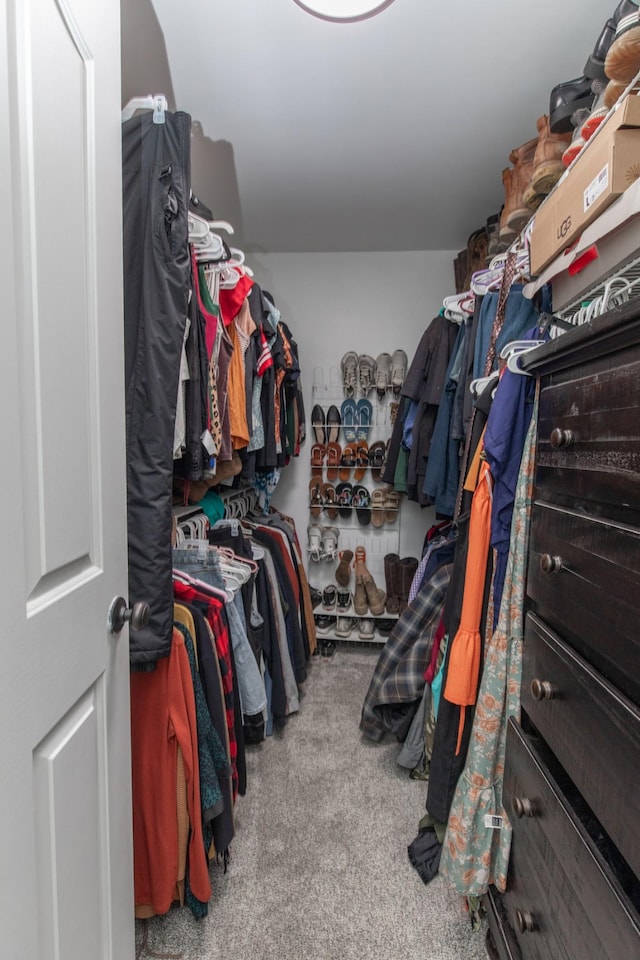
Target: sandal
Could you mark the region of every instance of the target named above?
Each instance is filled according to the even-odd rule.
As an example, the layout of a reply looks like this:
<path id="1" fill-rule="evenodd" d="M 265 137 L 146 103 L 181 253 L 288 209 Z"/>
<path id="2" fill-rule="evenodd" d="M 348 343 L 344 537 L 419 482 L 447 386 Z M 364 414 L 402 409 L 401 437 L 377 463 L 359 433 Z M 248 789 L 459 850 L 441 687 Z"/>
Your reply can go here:
<path id="1" fill-rule="evenodd" d="M 337 480 L 339 476 L 339 469 L 342 453 L 340 445 L 338 443 L 330 442 L 327 447 L 327 480 Z"/>
<path id="2" fill-rule="evenodd" d="M 323 528 L 318 524 L 309 524 L 308 528 L 308 544 L 307 549 L 311 560 L 318 562 L 322 558 L 323 535 Z"/>
<path id="3" fill-rule="evenodd" d="M 335 487 L 329 483 L 324 483 L 320 489 L 324 505 L 325 512 L 328 519 L 333 520 L 337 519 L 338 512 Z"/>
<path id="4" fill-rule="evenodd" d="M 356 436 L 358 441 L 366 441 L 372 424 L 373 410 L 372 403 L 368 400 L 363 398 L 358 401 L 356 411 L 357 426 L 356 431 Z"/>
<path id="5" fill-rule="evenodd" d="M 373 479 L 377 482 L 381 482 L 381 472 L 385 462 L 385 443 L 382 441 L 377 441 L 370 446 L 368 460 Z"/>
<path id="6" fill-rule="evenodd" d="M 365 472 L 368 465 L 368 446 L 366 442 L 358 442 L 356 449 L 356 468 L 354 472 L 354 480 L 361 481 L 364 477 Z"/>
<path id="7" fill-rule="evenodd" d="M 326 429 L 327 443 L 336 443 L 339 439 L 341 424 L 342 423 L 341 419 L 340 412 L 335 405 L 331 405 L 327 411 L 326 420 Z"/>
<path id="8" fill-rule="evenodd" d="M 323 532 L 322 551 L 322 559 L 329 562 L 334 561 L 337 555 L 337 551 L 339 534 L 339 530 L 334 527 L 325 527 Z"/>
<path id="9" fill-rule="evenodd" d="M 326 453 L 325 445 L 316 443 L 311 447 L 311 470 L 312 476 L 321 476 Z"/>
<path id="10" fill-rule="evenodd" d="M 356 429 L 357 415 L 357 409 L 356 402 L 352 399 L 347 399 L 342 403 L 341 412 L 343 436 L 346 444 L 353 444 L 357 439 Z"/>
<path id="11" fill-rule="evenodd" d="M 385 495 L 385 499 L 384 503 L 385 511 L 384 518 L 387 523 L 394 523 L 398 515 L 399 505 L 400 499 L 399 494 L 394 488 L 388 488 L 384 491 Z"/>
<path id="12" fill-rule="evenodd" d="M 353 496 L 352 503 L 356 510 L 357 517 L 360 524 L 364 526 L 369 524 L 371 520 L 371 498 L 368 490 L 365 486 L 359 485 L 353 487 Z"/>
<path id="13" fill-rule="evenodd" d="M 319 518 L 323 509 L 324 503 L 321 491 L 320 481 L 317 479 L 312 479 L 309 486 L 310 496 L 310 506 L 309 508 L 311 516 L 315 518 Z"/>
<path id="14" fill-rule="evenodd" d="M 356 465 L 356 447 L 351 445 L 346 445 L 343 450 L 341 460 L 341 465 L 339 473 L 340 480 L 347 481 L 350 479 L 352 470 Z"/>
<path id="15" fill-rule="evenodd" d="M 312 410 L 311 419 L 311 423 L 316 442 L 321 445 L 326 444 L 325 417 L 324 410 L 320 405 L 316 404 Z"/>
<path id="16" fill-rule="evenodd" d="M 351 515 L 352 509 L 352 487 L 350 483 L 339 483 L 336 488 L 336 494 L 338 503 L 339 515 L 347 520 Z"/>
<path id="17" fill-rule="evenodd" d="M 382 527 L 385 521 L 385 511 L 386 495 L 383 489 L 377 488 L 371 494 L 371 521 L 373 526 L 377 528 Z"/>

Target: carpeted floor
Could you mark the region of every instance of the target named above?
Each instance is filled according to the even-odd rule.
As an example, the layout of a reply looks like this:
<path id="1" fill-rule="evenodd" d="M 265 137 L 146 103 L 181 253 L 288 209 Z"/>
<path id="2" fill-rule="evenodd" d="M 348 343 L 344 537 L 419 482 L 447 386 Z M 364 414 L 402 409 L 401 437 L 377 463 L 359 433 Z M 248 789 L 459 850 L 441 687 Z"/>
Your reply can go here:
<path id="1" fill-rule="evenodd" d="M 416 836 L 418 821 L 423 814 L 426 786 L 395 765 L 398 743 L 374 744 L 361 738 L 358 727 L 361 706 L 378 655 L 376 650 L 340 647 L 331 660 L 313 659 L 299 714 L 290 719 L 283 733 L 248 751 L 248 793 L 238 801 L 231 865 L 225 876 L 217 865 L 212 867 L 213 895 L 207 919 L 196 922 L 187 909 L 174 909 L 166 916 L 137 924 L 138 955 L 186 960 L 485 960 L 484 931 L 472 932 L 462 899 L 438 878 L 425 887 L 409 863 L 405 847 Z"/>

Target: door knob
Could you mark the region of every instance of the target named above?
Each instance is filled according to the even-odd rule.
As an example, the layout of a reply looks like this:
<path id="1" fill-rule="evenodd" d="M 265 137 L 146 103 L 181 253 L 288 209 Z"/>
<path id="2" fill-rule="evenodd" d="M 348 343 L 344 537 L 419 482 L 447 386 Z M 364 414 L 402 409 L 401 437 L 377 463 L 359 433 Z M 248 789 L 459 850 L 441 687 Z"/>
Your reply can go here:
<path id="1" fill-rule="evenodd" d="M 575 441 L 575 437 L 574 432 L 568 429 L 556 428 L 551 433 L 549 439 L 550 445 L 555 449 L 572 446 Z"/>
<path id="2" fill-rule="evenodd" d="M 546 554 L 541 554 L 539 561 L 539 565 L 541 572 L 545 574 L 558 573 L 563 569 L 563 562 L 562 557 L 556 555 Z"/>
<path id="3" fill-rule="evenodd" d="M 112 602 L 108 616 L 108 631 L 115 634 L 120 633 L 126 622 L 130 623 L 131 629 L 136 630 L 140 630 L 148 624 L 150 617 L 150 610 L 149 605 L 145 602 L 137 602 L 130 609 L 123 597 L 116 597 Z"/>

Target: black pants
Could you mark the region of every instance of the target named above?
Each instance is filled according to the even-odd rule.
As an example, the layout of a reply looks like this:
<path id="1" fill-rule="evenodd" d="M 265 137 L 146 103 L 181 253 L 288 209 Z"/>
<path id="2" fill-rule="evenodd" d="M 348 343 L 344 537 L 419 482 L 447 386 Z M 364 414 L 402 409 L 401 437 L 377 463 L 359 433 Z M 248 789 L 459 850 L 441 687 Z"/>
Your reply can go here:
<path id="1" fill-rule="evenodd" d="M 152 613 L 147 627 L 131 633 L 131 663 L 139 669 L 151 668 L 158 658 L 169 655 L 172 637 L 171 512 L 174 431 L 181 353 L 186 321 L 191 277 L 187 219 L 190 189 L 190 144 L 191 118 L 186 113 L 165 113 L 165 124 L 153 124 L 151 111 L 123 123 L 123 184 L 125 355 L 129 587 L 129 602 L 146 601 Z"/>

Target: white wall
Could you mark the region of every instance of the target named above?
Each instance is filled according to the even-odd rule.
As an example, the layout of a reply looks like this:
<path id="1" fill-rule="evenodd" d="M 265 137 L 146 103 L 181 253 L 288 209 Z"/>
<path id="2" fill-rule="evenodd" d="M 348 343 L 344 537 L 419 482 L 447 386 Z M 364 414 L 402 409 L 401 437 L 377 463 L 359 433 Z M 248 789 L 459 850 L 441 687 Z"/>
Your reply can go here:
<path id="1" fill-rule="evenodd" d="M 315 371 L 324 371 L 325 382 L 331 368 L 339 368 L 340 360 L 348 349 L 375 356 L 401 348 L 406 351 L 410 363 L 422 333 L 441 307 L 444 296 L 454 293 L 453 261 L 456 253 L 448 251 L 409 252 L 252 254 L 247 261 L 254 270 L 256 281 L 272 294 L 299 345 L 307 421 L 307 441 L 300 454 L 284 471 L 273 502 L 295 519 L 301 541 L 306 545 L 306 529 L 309 521 L 308 492 L 310 477 L 309 457 L 313 438 L 310 422 L 312 405 L 311 390 Z M 425 532 L 433 521 L 433 512 L 402 499 L 400 527 L 400 555 L 419 557 Z"/>

